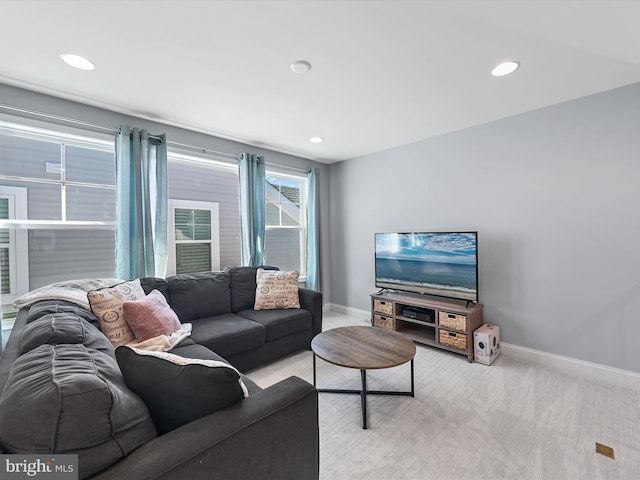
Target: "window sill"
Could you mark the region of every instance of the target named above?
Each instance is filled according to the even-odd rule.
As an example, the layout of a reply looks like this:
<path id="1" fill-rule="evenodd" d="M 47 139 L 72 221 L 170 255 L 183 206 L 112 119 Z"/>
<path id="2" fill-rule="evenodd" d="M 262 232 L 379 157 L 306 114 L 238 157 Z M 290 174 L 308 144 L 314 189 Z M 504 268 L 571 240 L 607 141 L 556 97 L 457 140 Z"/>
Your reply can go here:
<path id="1" fill-rule="evenodd" d="M 0 220 L 0 228 L 15 229 L 44 229 L 48 230 L 69 229 L 97 229 L 114 230 L 116 225 L 115 221 L 104 222 L 94 221 L 71 221 L 49 220 L 36 220 L 13 219 L 9 220 Z"/>

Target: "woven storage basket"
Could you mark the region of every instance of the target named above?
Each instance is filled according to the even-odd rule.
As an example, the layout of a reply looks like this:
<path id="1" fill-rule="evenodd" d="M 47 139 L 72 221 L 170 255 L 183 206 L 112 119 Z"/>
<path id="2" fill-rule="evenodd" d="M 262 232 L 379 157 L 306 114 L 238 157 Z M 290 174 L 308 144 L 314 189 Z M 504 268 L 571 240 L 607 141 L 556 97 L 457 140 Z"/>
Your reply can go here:
<path id="1" fill-rule="evenodd" d="M 467 330 L 467 317 L 464 315 L 460 315 L 439 311 L 438 314 L 439 325 L 444 327 L 449 328 L 463 332 Z"/>
<path id="2" fill-rule="evenodd" d="M 389 315 L 393 315 L 393 304 L 394 303 L 385 301 L 379 300 L 374 300 L 374 311 L 377 312 L 381 313 L 385 313 Z"/>
<path id="3" fill-rule="evenodd" d="M 456 348 L 462 350 L 467 350 L 467 335 L 462 333 L 452 332 L 446 330 L 440 329 L 439 332 L 439 343 Z"/>
<path id="4" fill-rule="evenodd" d="M 376 314 L 374 314 L 373 321 L 373 326 L 393 330 L 393 319 L 388 317 L 381 316 Z"/>

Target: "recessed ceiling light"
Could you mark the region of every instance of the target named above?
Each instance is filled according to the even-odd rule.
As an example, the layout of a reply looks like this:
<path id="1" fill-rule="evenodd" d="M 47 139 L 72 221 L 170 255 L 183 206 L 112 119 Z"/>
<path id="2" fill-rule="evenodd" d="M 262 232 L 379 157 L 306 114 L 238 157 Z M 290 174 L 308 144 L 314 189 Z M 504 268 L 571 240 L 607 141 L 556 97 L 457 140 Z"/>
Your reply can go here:
<path id="1" fill-rule="evenodd" d="M 94 70 L 95 66 L 92 62 L 85 58 L 81 56 L 74 54 L 70 54 L 66 53 L 59 56 L 65 63 L 78 69 L 89 71 L 90 70 Z"/>
<path id="2" fill-rule="evenodd" d="M 507 75 L 514 72 L 515 70 L 519 68 L 519 62 L 515 61 L 509 61 L 498 64 L 492 71 L 491 74 L 498 77 Z"/>
<path id="3" fill-rule="evenodd" d="M 292 71 L 298 74 L 304 74 L 308 73 L 311 69 L 311 64 L 308 62 L 303 60 L 299 60 L 292 63 L 291 66 Z"/>
<path id="4" fill-rule="evenodd" d="M 324 140 L 324 138 L 320 137 L 313 137 L 308 140 L 312 143 L 322 143 Z"/>

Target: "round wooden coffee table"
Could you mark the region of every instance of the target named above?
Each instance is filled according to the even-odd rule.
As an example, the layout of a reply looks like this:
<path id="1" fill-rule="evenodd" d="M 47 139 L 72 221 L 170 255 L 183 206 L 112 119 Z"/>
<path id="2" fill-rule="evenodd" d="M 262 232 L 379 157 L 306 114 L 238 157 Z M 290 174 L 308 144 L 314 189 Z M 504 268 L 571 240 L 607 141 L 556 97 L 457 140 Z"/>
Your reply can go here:
<path id="1" fill-rule="evenodd" d="M 316 356 L 330 363 L 344 367 L 359 369 L 361 373 L 362 390 L 328 389 L 318 389 L 318 392 L 333 393 L 358 394 L 361 396 L 363 423 L 363 429 L 367 429 L 367 394 L 382 395 L 393 395 L 414 396 L 414 360 L 416 348 L 412 340 L 402 334 L 386 329 L 369 326 L 348 326 L 328 330 L 319 334 L 312 339 L 311 346 L 313 353 L 313 383 L 316 387 Z M 368 391 L 366 384 L 366 370 L 390 368 L 411 361 L 411 391 Z"/>

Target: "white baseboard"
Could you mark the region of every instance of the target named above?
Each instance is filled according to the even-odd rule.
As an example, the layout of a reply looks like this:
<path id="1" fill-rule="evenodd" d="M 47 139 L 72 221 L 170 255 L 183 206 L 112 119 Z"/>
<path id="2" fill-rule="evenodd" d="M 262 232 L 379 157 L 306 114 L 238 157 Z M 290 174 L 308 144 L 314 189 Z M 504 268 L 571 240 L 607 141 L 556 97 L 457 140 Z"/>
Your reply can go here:
<path id="1" fill-rule="evenodd" d="M 331 303 L 329 303 L 324 305 L 323 310 L 324 312 L 330 311 L 341 314 L 350 316 L 369 321 L 371 318 L 371 312 L 369 311 L 362 310 Z"/>
<path id="2" fill-rule="evenodd" d="M 615 368 L 572 358 L 501 342 L 501 354 L 518 360 L 536 364 L 569 374 L 579 376 L 593 382 L 627 388 L 640 392 L 640 373 Z M 324 311 L 331 311 L 345 315 L 368 320 L 371 316 L 371 312 L 330 303 L 324 305 Z"/>
<path id="3" fill-rule="evenodd" d="M 579 376 L 596 383 L 605 384 L 627 388 L 640 392 L 640 374 L 635 372 L 615 368 L 559 355 L 549 353 L 528 348 L 501 342 L 501 353 L 506 356 L 520 360 L 548 367 L 561 372 Z"/>

